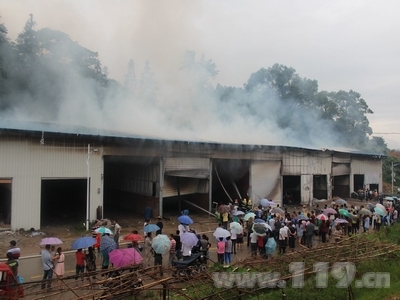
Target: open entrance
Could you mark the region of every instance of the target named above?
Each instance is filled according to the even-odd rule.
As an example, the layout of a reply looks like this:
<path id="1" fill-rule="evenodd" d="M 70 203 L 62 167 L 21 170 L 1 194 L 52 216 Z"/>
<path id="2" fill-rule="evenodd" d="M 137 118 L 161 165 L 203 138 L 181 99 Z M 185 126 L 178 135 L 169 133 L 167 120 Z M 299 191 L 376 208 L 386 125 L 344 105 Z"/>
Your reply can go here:
<path id="1" fill-rule="evenodd" d="M 327 175 L 314 175 L 313 178 L 313 197 L 319 199 L 326 199 L 328 198 L 327 179 Z"/>
<path id="2" fill-rule="evenodd" d="M 363 190 L 364 186 L 364 175 L 362 174 L 355 174 L 354 177 L 354 183 L 353 190 L 357 192 L 361 190 Z"/>
<path id="3" fill-rule="evenodd" d="M 58 223 L 56 224 L 67 222 L 85 222 L 86 218 L 86 208 L 87 186 L 87 179 L 42 179 L 41 186 L 41 226 Z"/>
<path id="4" fill-rule="evenodd" d="M 0 179 L 0 225 L 5 225 L 3 224 L 10 225 L 11 223 L 11 206 L 12 200 L 11 202 L 12 196 L 11 191 L 12 183 L 11 179 Z"/>
<path id="5" fill-rule="evenodd" d="M 298 204 L 301 203 L 301 194 L 300 187 L 301 177 L 299 176 L 283 176 L 283 204 L 286 205 Z"/>
<path id="6" fill-rule="evenodd" d="M 336 196 L 341 198 L 345 198 L 349 197 L 350 193 L 350 180 L 349 175 L 343 175 L 339 176 L 333 176 L 333 187 L 332 196 L 334 197 Z"/>
<path id="7" fill-rule="evenodd" d="M 249 179 L 250 161 L 246 160 L 215 159 L 213 161 L 212 201 L 219 203 L 228 204 L 237 199 L 241 202 L 244 198 L 249 199 Z"/>

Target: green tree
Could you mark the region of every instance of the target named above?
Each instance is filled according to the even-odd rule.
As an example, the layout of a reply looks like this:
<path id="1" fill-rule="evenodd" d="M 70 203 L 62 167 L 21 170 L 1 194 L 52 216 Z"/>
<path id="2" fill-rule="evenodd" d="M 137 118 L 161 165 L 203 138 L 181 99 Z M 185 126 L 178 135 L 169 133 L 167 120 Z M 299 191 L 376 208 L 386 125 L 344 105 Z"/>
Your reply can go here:
<path id="1" fill-rule="evenodd" d="M 137 85 L 137 83 L 135 71 L 134 61 L 131 59 L 128 64 L 128 68 L 127 73 L 125 76 L 124 84 L 124 88 L 129 95 L 131 96 L 135 96 Z"/>

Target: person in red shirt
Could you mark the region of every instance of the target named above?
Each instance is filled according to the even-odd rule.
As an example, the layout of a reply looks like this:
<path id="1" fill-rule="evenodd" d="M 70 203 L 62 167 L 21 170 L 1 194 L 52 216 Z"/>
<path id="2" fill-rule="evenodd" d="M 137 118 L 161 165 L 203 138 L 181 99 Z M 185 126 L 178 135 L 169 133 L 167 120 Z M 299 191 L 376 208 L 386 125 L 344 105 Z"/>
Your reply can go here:
<path id="1" fill-rule="evenodd" d="M 82 277 L 82 281 L 83 281 L 83 277 L 85 266 L 85 255 L 82 251 L 82 249 L 78 249 L 75 255 L 76 257 L 76 279 L 80 276 Z"/>

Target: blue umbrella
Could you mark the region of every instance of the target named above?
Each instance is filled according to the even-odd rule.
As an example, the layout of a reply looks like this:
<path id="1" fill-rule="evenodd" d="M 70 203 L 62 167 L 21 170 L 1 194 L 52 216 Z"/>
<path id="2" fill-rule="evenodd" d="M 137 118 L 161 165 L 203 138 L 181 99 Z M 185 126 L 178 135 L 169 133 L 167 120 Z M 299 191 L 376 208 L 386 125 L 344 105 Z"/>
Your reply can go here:
<path id="1" fill-rule="evenodd" d="M 159 226 L 158 226 L 154 224 L 149 224 L 145 226 L 143 230 L 146 233 L 151 232 L 155 232 L 159 230 L 160 230 Z"/>
<path id="2" fill-rule="evenodd" d="M 100 247 L 100 249 L 103 255 L 108 255 L 108 253 L 117 248 L 117 246 L 114 240 L 114 239 L 107 235 L 106 235 L 101 238 Z"/>
<path id="3" fill-rule="evenodd" d="M 86 236 L 82 237 L 81 237 L 74 241 L 71 247 L 71 249 L 82 249 L 87 248 L 92 246 L 96 243 L 96 239 L 92 237 Z"/>
<path id="4" fill-rule="evenodd" d="M 155 253 L 164 255 L 165 254 L 169 252 L 171 244 L 170 240 L 168 236 L 164 234 L 160 234 L 153 238 L 152 243 L 152 248 L 154 249 Z"/>
<path id="5" fill-rule="evenodd" d="M 189 225 L 194 223 L 192 219 L 188 216 L 186 215 L 182 215 L 178 217 L 178 221 L 183 224 Z"/>
<path id="6" fill-rule="evenodd" d="M 298 214 L 295 218 L 295 219 L 300 220 L 304 220 L 309 219 L 307 217 L 301 214 L 299 216 Z"/>
<path id="7" fill-rule="evenodd" d="M 253 223 L 265 223 L 265 220 L 258 218 L 254 220 Z"/>

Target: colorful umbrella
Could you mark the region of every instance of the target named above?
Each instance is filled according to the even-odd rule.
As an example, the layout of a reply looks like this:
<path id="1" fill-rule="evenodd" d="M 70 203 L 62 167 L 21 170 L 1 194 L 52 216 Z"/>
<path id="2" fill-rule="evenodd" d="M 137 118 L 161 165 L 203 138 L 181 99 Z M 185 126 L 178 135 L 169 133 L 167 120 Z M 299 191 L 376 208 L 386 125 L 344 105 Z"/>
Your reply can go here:
<path id="1" fill-rule="evenodd" d="M 100 249 L 103 255 L 107 255 L 109 253 L 113 250 L 117 248 L 117 246 L 113 238 L 109 236 L 106 235 L 102 237 L 100 243 Z"/>
<path id="2" fill-rule="evenodd" d="M 335 209 L 331 208 L 326 208 L 328 209 L 324 209 L 323 212 L 325 215 L 332 214 L 337 214 L 337 211 Z"/>
<path id="3" fill-rule="evenodd" d="M 265 223 L 265 220 L 258 218 L 254 220 L 253 223 Z"/>
<path id="4" fill-rule="evenodd" d="M 123 267 L 131 265 L 135 265 L 140 264 L 143 260 L 143 259 L 140 253 L 134 248 L 125 248 L 121 249 L 115 249 L 108 253 L 110 262 L 117 268 L 122 267 Z"/>
<path id="5" fill-rule="evenodd" d="M 252 231 L 258 235 L 264 236 L 268 230 L 271 230 L 271 228 L 268 224 L 264 223 L 254 223 L 252 227 Z"/>
<path id="6" fill-rule="evenodd" d="M 386 210 L 383 210 L 379 207 L 375 207 L 374 210 L 375 213 L 383 217 L 387 215 L 387 214 Z"/>
<path id="7" fill-rule="evenodd" d="M 169 252 L 171 243 L 169 238 L 167 235 L 163 234 L 160 234 L 153 238 L 152 243 L 152 247 L 157 254 L 161 254 L 163 255 Z"/>
<path id="8" fill-rule="evenodd" d="M 198 242 L 198 238 L 197 238 L 196 234 L 195 234 L 191 232 L 184 232 L 181 236 L 181 243 L 187 246 L 187 247 L 191 247 L 195 246 Z"/>
<path id="9" fill-rule="evenodd" d="M 135 241 L 137 242 L 143 240 L 143 238 L 140 234 L 130 233 L 128 235 L 124 236 L 123 240 L 128 241 Z"/>
<path id="10" fill-rule="evenodd" d="M 359 213 L 357 214 L 364 215 L 372 215 L 372 212 L 369 210 L 365 208 L 363 208 L 357 212 Z"/>
<path id="11" fill-rule="evenodd" d="M 48 238 L 43 238 L 40 243 L 40 245 L 59 245 L 64 243 L 59 239 L 55 237 L 46 237 Z"/>
<path id="12" fill-rule="evenodd" d="M 241 224 L 237 222 L 233 222 L 229 224 L 231 232 L 232 233 L 241 234 L 243 232 L 243 228 Z"/>
<path id="13" fill-rule="evenodd" d="M 377 203 L 375 207 L 378 208 L 379 208 L 384 211 L 386 211 L 386 209 L 382 204 L 378 203 Z"/>
<path id="14" fill-rule="evenodd" d="M 255 217 L 255 213 L 251 212 L 247 213 L 244 217 L 245 222 L 246 221 L 250 219 L 250 218 L 254 218 Z"/>
<path id="15" fill-rule="evenodd" d="M 235 212 L 234 215 L 234 216 L 238 216 L 246 214 L 242 211 L 239 210 Z"/>
<path id="16" fill-rule="evenodd" d="M 334 201 L 334 202 L 339 205 L 347 204 L 347 202 L 343 199 L 340 198 Z"/>
<path id="17" fill-rule="evenodd" d="M 228 205 L 219 205 L 217 209 L 217 212 L 221 213 L 221 214 L 226 212 L 229 213 L 231 209 L 232 208 Z"/>
<path id="18" fill-rule="evenodd" d="M 194 223 L 192 219 L 188 216 L 186 215 L 182 215 L 178 217 L 178 221 L 182 224 L 184 224 L 189 225 Z"/>
<path id="19" fill-rule="evenodd" d="M 159 230 L 160 230 L 159 226 L 158 226 L 154 224 L 149 224 L 144 227 L 143 231 L 147 233 L 150 232 L 155 232 Z"/>
<path id="20" fill-rule="evenodd" d="M 87 236 L 83 236 L 74 241 L 71 247 L 71 249 L 76 249 L 74 250 L 80 249 L 84 249 L 93 246 L 95 243 L 96 245 L 96 239 L 92 237 Z"/>
<path id="21" fill-rule="evenodd" d="M 111 230 L 110 229 L 103 226 L 101 227 L 100 227 L 96 229 L 95 230 L 96 233 L 105 234 L 113 234 Z"/>
<path id="22" fill-rule="evenodd" d="M 221 237 L 225 239 L 227 237 L 231 235 L 229 231 L 220 227 L 219 227 L 214 231 L 213 236 L 217 239 L 219 239 Z"/>
<path id="23" fill-rule="evenodd" d="M 261 199 L 260 202 L 260 203 L 263 207 L 272 206 L 276 206 L 276 204 L 274 202 L 264 198 L 265 199 Z"/>
<path id="24" fill-rule="evenodd" d="M 330 219 L 325 215 L 323 214 L 318 214 L 320 215 L 316 216 L 317 219 L 326 221 Z"/>
<path id="25" fill-rule="evenodd" d="M 333 221 L 337 224 L 345 224 L 349 223 L 347 220 L 338 218 Z"/>
<path id="26" fill-rule="evenodd" d="M 271 211 L 271 213 L 275 214 L 273 213 L 280 213 L 278 214 L 283 215 L 285 214 L 283 210 L 282 209 L 278 207 L 274 207 Z"/>

